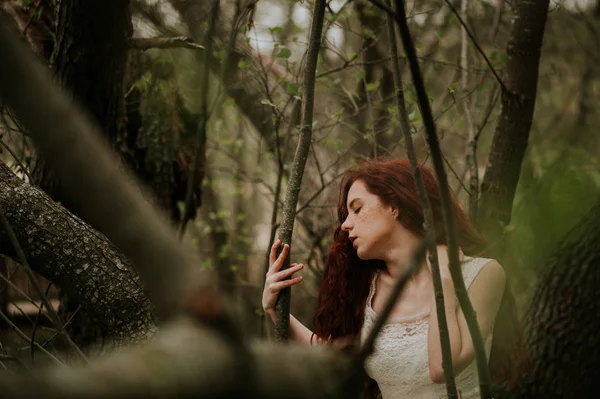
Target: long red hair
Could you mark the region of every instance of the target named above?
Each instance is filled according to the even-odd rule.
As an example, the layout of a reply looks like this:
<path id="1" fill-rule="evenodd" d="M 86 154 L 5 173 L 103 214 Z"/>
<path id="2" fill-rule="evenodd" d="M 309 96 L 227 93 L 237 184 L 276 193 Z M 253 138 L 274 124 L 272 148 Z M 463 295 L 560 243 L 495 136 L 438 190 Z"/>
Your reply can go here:
<path id="1" fill-rule="evenodd" d="M 317 311 L 314 320 L 315 327 L 314 333 L 318 338 L 331 342 L 339 338 L 358 337 L 363 324 L 364 311 L 372 279 L 377 269 L 382 269 L 385 265 L 383 261 L 359 259 L 348 237 L 348 233 L 340 228 L 348 215 L 347 198 L 351 185 L 358 180 L 364 182 L 371 193 L 377 195 L 384 204 L 401 210 L 397 220 L 404 227 L 418 236 L 424 236 L 424 216 L 410 164 L 407 159 L 390 159 L 392 160 L 366 162 L 348 170 L 342 179 L 338 207 L 338 215 L 339 223 L 335 229 L 332 246 L 326 259 L 323 279 L 319 290 Z M 486 249 L 486 242 L 470 221 L 454 196 L 452 196 L 452 204 L 456 220 L 458 244 L 466 256 L 482 256 Z M 432 208 L 436 234 L 437 244 L 447 244 L 444 230 L 442 205 L 438 182 L 431 170 L 423 165 L 419 167 Z M 501 312 L 511 312 L 510 319 L 516 324 L 516 315 L 509 291 L 505 290 L 505 303 L 507 299 L 512 308 L 501 304 Z M 491 357 L 502 363 L 505 357 L 492 354 Z M 493 352 L 496 345 L 492 345 Z"/>

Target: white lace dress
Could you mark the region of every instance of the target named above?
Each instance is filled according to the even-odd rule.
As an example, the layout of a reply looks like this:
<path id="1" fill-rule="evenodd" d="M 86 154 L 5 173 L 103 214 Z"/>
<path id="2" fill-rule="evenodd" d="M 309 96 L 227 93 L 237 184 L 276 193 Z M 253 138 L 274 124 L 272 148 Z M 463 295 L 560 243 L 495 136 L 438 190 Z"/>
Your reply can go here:
<path id="1" fill-rule="evenodd" d="M 366 373 L 377 382 L 382 394 L 382 399 L 428 399 L 447 398 L 445 384 L 436 384 L 431 381 L 428 366 L 427 339 L 429 316 L 429 311 L 412 316 L 397 318 L 384 325 L 374 344 L 374 352 L 366 361 Z M 479 397 L 478 379 L 475 361 L 474 361 L 456 377 L 457 388 L 463 399 Z M 463 278 L 467 289 L 480 271 L 492 259 L 480 258 L 466 258 L 462 265 Z M 374 323 L 377 315 L 371 305 L 372 299 L 375 292 L 377 273 L 372 283 L 366 306 L 364 323 L 361 333 L 361 340 L 364 340 Z M 492 333 L 485 341 L 486 352 L 489 359 Z"/>

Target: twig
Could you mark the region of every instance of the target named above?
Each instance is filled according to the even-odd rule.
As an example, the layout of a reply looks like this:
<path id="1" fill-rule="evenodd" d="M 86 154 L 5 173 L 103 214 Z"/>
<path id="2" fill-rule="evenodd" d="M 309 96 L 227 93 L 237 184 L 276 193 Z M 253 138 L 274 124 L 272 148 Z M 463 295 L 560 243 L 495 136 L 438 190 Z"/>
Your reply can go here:
<path id="1" fill-rule="evenodd" d="M 466 159 L 470 174 L 468 196 L 469 194 L 469 217 L 471 221 L 475 222 L 477 214 L 479 183 L 477 157 L 477 143 L 474 125 L 469 103 L 466 96 L 461 102 L 465 117 L 468 133 L 467 150 Z M 461 68 L 461 90 L 464 95 L 468 92 L 468 46 L 466 22 L 468 18 L 468 0 L 461 0 L 461 11 L 463 14 L 465 22 L 461 27 L 461 58 L 460 62 Z"/>
<path id="2" fill-rule="evenodd" d="M 22 163 L 17 156 L 7 144 L 2 140 L 0 140 L 0 144 L 9 152 L 21 170 L 27 177 L 28 178 L 30 183 L 34 181 L 27 169 Z"/>
<path id="3" fill-rule="evenodd" d="M 42 302 L 37 313 L 36 318 L 34 323 L 34 327 L 31 336 L 31 356 L 32 364 L 34 361 L 34 346 L 35 338 L 37 330 L 39 323 L 40 317 L 42 314 L 43 310 L 44 302 Z M 52 283 L 49 283 L 45 293 L 43 294 L 46 298 L 48 294 L 51 287 L 52 287 Z M 61 328 L 60 325 L 59 328 Z"/>
<path id="4" fill-rule="evenodd" d="M 29 337 L 14 324 L 1 310 L 0 312 L 0 316 L 4 321 L 6 323 L 12 328 L 19 337 L 23 339 L 27 342 L 31 342 L 30 341 Z M 45 354 L 57 363 L 62 365 L 64 363 L 53 355 L 48 351 L 36 342 L 34 342 L 35 347 L 39 350 Z"/>
<path id="5" fill-rule="evenodd" d="M 503 81 L 498 74 L 492 65 L 485 53 L 481 48 L 478 43 L 476 39 L 470 31 L 460 15 L 460 14 L 455 8 L 449 0 L 444 0 L 449 7 L 457 18 L 462 26 L 462 27 L 473 43 L 477 50 L 484 59 L 489 68 L 504 92 L 509 94 L 509 92 Z"/>
<path id="6" fill-rule="evenodd" d="M 34 274 L 28 263 L 25 255 L 11 226 L 5 216 L 2 206 L 0 206 L 0 224 L 8 237 L 16 252 L 18 261 L 23 267 L 36 293 L 42 302 L 46 307 L 50 315 L 53 322 L 60 328 L 62 327 L 62 323 L 58 314 L 46 296 L 41 290 Z M 87 362 L 87 358 L 81 350 L 70 338 L 66 332 L 64 332 L 64 337 L 69 344 L 85 362 Z M 41 313 L 42 307 L 41 305 L 39 310 Z"/>
<path id="7" fill-rule="evenodd" d="M 46 0 L 38 0 L 38 2 L 22 32 L 22 35 L 25 36 L 34 19 L 40 10 Z"/>
<path id="8" fill-rule="evenodd" d="M 418 101 L 422 114 L 435 172 L 438 180 L 443 208 L 443 212 L 448 248 L 448 254 L 450 262 L 449 268 L 459 302 L 465 316 L 473 342 L 479 378 L 480 391 L 482 399 L 491 399 L 491 379 L 481 332 L 477 323 L 475 312 L 469 298 L 461 272 L 454 212 L 443 159 L 429 102 L 419 67 L 415 49 L 407 23 L 402 0 L 397 0 L 397 14 L 396 19 L 409 64 Z"/>
<path id="9" fill-rule="evenodd" d="M 130 48 L 145 51 L 151 49 L 160 49 L 185 48 L 195 50 L 204 50 L 205 47 L 193 41 L 193 39 L 183 36 L 179 36 L 177 37 L 165 37 L 143 38 L 133 38 L 129 40 L 129 44 Z"/>

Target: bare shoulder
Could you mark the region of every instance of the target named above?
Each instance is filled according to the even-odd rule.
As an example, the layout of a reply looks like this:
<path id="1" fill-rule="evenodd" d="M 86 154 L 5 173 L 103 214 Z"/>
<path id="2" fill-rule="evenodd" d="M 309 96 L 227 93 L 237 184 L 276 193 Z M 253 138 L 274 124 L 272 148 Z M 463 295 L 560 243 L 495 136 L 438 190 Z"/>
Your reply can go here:
<path id="1" fill-rule="evenodd" d="M 504 268 L 497 261 L 492 259 L 485 263 L 485 264 L 481 270 L 475 278 L 470 288 L 477 289 L 477 287 L 501 287 L 503 288 L 506 282 L 506 274 Z"/>

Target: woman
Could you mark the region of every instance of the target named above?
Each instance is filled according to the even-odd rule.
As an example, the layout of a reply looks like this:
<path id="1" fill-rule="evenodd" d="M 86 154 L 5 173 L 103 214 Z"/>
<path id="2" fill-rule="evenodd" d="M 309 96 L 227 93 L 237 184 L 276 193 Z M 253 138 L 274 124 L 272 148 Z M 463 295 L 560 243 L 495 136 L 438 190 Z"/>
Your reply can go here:
<path id="1" fill-rule="evenodd" d="M 408 261 L 424 235 L 423 214 L 409 162 L 403 159 L 366 163 L 348 171 L 342 182 L 338 213 L 340 223 L 335 232 L 333 245 L 327 257 L 325 271 L 319 294 L 314 333 L 290 316 L 290 335 L 293 340 L 309 344 L 313 343 L 313 334 L 320 343 L 357 339 L 364 340 L 391 292 L 395 280 L 405 272 Z M 420 267 L 406 285 L 376 341 L 374 353 L 366 360 L 366 372 L 376 381 L 384 399 L 399 398 L 446 398 L 439 332 L 431 272 L 429 267 Z M 484 241 L 474 228 L 454 198 L 453 203 L 462 258 L 461 269 L 485 344 L 486 354 L 490 356 L 495 324 L 503 297 L 510 298 L 505 290 L 506 277 L 502 268 L 496 261 L 478 256 L 484 249 Z M 432 172 L 425 167 L 419 167 L 431 202 L 437 235 L 438 252 L 445 304 L 445 311 L 451 343 L 453 367 L 458 388 L 463 398 L 479 397 L 479 391 L 473 345 L 463 312 L 457 305 L 446 252 L 441 199 L 437 182 Z M 276 258 L 279 241 L 273 245 L 263 298 L 263 308 L 274 322 L 276 296 L 282 288 L 300 283 L 303 277 L 287 278 L 302 270 L 303 264 L 293 264 L 286 271 L 279 271 L 289 250 L 287 244 Z M 491 353 L 496 363 L 506 364 L 506 354 Z"/>

